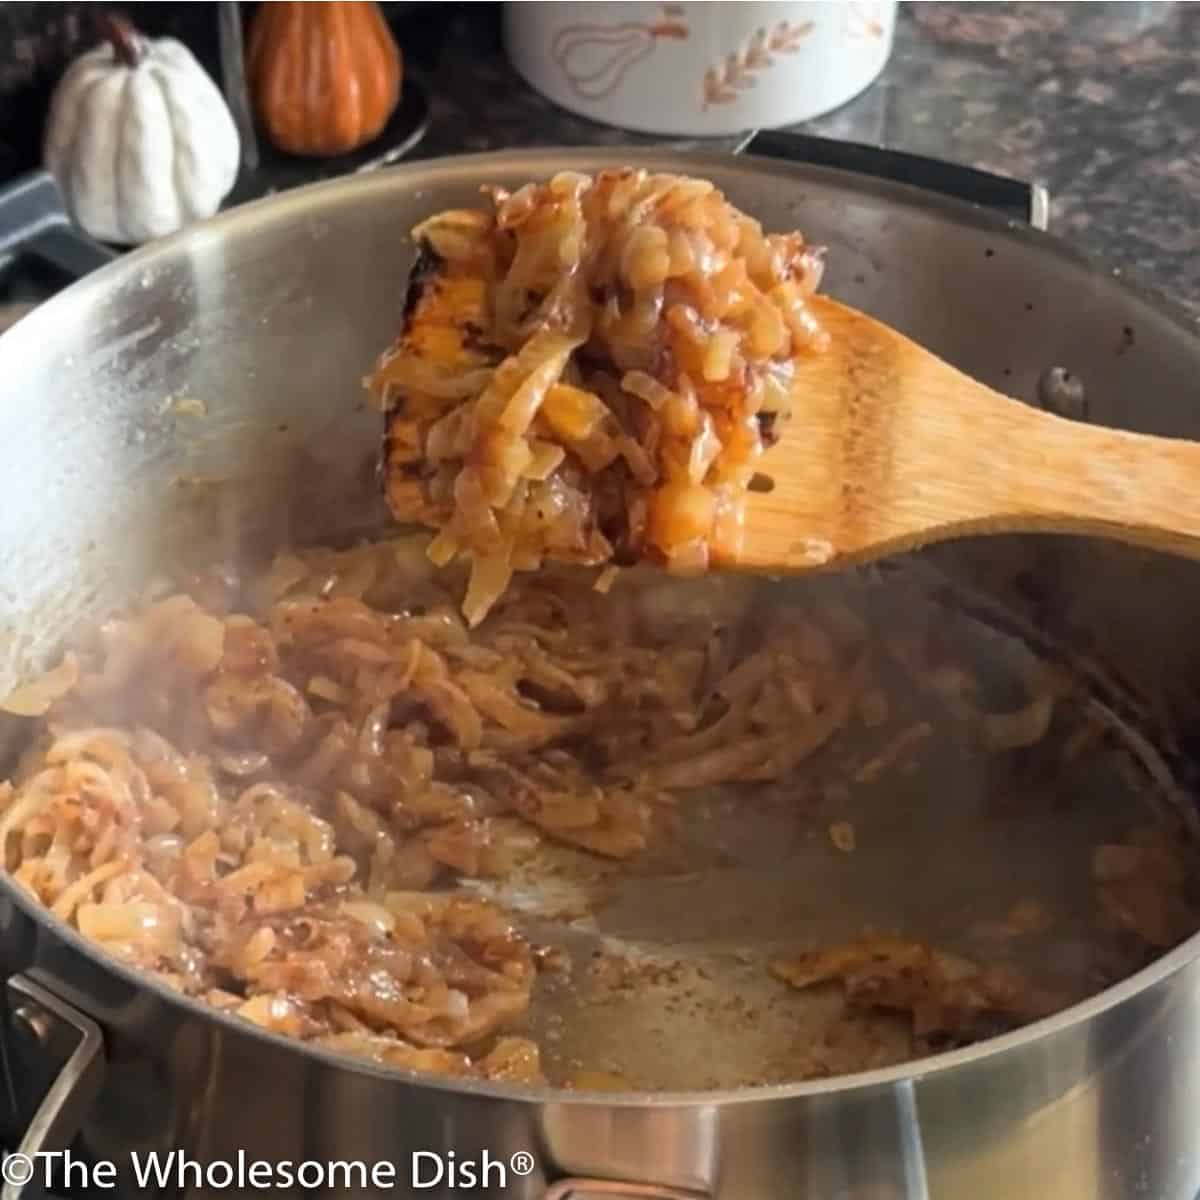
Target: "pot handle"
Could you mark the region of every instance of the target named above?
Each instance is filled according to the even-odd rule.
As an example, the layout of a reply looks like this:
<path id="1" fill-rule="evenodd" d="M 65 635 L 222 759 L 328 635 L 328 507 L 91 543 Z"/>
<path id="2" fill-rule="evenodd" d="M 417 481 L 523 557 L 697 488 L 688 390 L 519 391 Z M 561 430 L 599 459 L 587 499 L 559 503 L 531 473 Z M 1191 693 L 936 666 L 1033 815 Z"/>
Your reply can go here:
<path id="1" fill-rule="evenodd" d="M 84 1117 L 98 1095 L 105 1071 L 105 1054 L 100 1026 L 26 976 L 18 974 L 6 981 L 8 1022 L 20 1033 L 36 1042 L 40 1051 L 64 1062 L 41 1102 L 16 1152 L 4 1155 L 0 1200 L 28 1200 L 40 1191 L 44 1172 L 38 1169 L 39 1154 L 66 1150 L 74 1139 Z"/>
<path id="2" fill-rule="evenodd" d="M 610 1180 L 579 1178 L 567 1178 L 553 1183 L 543 1195 L 543 1200 L 705 1200 L 705 1194 L 655 1185 L 628 1183 Z"/>
<path id="3" fill-rule="evenodd" d="M 0 261 L 20 251 L 34 254 L 76 279 L 114 260 L 118 256 L 115 251 L 91 239 L 71 223 L 52 176 L 46 170 L 36 170 L 20 177 L 0 190 Z"/>
<path id="4" fill-rule="evenodd" d="M 906 184 L 993 209 L 1010 218 L 1045 232 L 1049 222 L 1049 194 L 1044 184 L 1024 182 L 968 166 L 875 146 L 790 132 L 770 130 L 753 132 L 736 147 L 735 152 L 832 167 Z"/>

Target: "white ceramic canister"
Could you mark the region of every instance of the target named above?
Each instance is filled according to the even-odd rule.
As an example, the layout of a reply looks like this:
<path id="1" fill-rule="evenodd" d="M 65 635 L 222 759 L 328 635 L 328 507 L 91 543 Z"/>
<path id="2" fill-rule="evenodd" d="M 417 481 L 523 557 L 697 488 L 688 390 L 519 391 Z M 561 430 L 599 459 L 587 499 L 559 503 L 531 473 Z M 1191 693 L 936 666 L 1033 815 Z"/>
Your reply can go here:
<path id="1" fill-rule="evenodd" d="M 635 131 L 672 135 L 715 136 L 803 121 L 832 110 L 865 89 L 881 72 L 891 52 L 897 0 L 846 0 L 842 2 L 705 2 L 659 4 L 638 2 L 552 2 L 514 2 L 503 5 L 506 49 L 514 66 L 535 89 L 564 108 L 597 121 Z"/>

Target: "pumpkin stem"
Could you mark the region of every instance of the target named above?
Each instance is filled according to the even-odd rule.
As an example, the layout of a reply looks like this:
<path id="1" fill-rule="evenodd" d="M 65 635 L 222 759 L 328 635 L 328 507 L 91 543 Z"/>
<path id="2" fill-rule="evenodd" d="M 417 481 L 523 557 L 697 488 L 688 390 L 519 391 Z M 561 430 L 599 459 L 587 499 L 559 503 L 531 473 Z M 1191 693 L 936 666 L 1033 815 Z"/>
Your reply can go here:
<path id="1" fill-rule="evenodd" d="M 126 17 L 113 13 L 103 13 L 98 22 L 102 33 L 110 43 L 117 61 L 130 68 L 137 67 L 142 58 L 142 54 L 139 37 L 133 25 Z"/>

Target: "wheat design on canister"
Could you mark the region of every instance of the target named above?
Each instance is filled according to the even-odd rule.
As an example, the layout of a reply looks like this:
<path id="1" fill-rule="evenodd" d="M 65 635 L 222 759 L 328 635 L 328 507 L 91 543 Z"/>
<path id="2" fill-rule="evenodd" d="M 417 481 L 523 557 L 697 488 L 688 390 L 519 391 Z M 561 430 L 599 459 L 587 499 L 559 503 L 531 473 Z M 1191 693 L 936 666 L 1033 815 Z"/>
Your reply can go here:
<path id="1" fill-rule="evenodd" d="M 774 54 L 794 54 L 815 27 L 811 21 L 794 24 L 784 20 L 770 29 L 761 27 L 753 32 L 740 47 L 705 72 L 702 83 L 702 105 L 705 110 L 714 105 L 731 103 L 737 100 L 741 92 L 756 86 L 757 75 L 772 68 L 775 64 Z"/>
<path id="2" fill-rule="evenodd" d="M 863 43 L 878 43 L 884 38 L 886 30 L 884 24 L 884 5 L 869 0 L 862 2 L 848 3 L 845 7 L 845 21 L 846 33 L 852 41 Z"/>

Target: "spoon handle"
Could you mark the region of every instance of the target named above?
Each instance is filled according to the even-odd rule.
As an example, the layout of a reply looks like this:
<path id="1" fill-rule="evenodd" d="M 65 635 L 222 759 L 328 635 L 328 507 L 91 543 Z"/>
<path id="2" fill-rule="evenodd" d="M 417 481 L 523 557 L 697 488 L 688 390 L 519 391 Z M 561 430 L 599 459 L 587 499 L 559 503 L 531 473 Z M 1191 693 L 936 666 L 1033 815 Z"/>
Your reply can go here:
<path id="1" fill-rule="evenodd" d="M 816 298 L 813 308 L 830 336 L 829 349 L 801 361 L 792 419 L 783 423 L 779 443 L 764 456 L 762 471 L 771 475 L 771 490 L 748 497 L 743 544 L 733 565 L 749 570 L 794 572 L 837 567 L 965 535 L 1014 532 L 1051 532 L 1101 536 L 1200 559 L 1200 444 L 1092 426 L 1058 417 L 1004 396 L 963 374 L 893 329 L 832 300 Z"/>
<path id="2" fill-rule="evenodd" d="M 930 483 L 941 515 L 941 537 L 970 532 L 1040 531 L 1100 536 L 1200 559 L 1200 444 L 1088 425 L 1055 416 L 981 389 L 963 413 L 961 429 L 942 432 L 962 442 L 947 463 L 952 471 Z M 945 418 L 945 408 L 928 414 Z"/>

